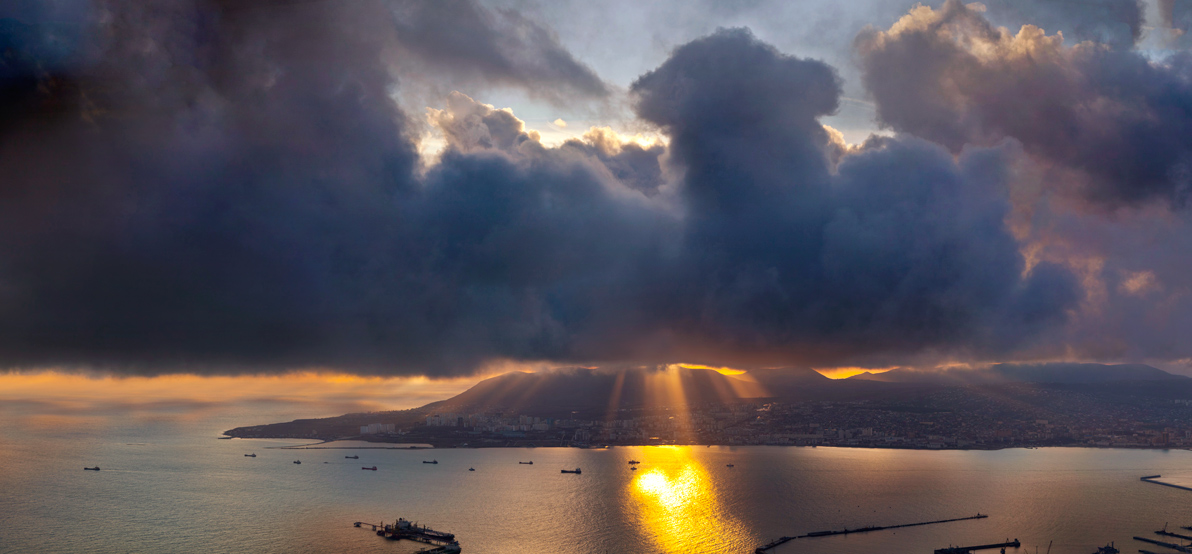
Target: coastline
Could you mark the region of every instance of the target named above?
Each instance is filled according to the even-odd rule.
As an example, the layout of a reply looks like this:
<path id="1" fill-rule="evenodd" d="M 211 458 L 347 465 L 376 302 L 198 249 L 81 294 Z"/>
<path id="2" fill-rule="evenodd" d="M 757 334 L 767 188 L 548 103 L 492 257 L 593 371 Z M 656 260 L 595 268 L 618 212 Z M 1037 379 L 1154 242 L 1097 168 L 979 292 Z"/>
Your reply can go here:
<path id="1" fill-rule="evenodd" d="M 1076 444 L 1020 445 L 977 447 L 968 446 L 935 448 L 883 445 L 822 444 L 812 445 L 778 444 L 730 444 L 708 443 L 615 443 L 596 445 L 554 444 L 472 444 L 468 443 L 436 444 L 431 442 L 403 443 L 380 441 L 368 441 L 355 437 L 348 438 L 316 439 L 322 442 L 301 445 L 264 447 L 268 449 L 303 450 L 405 450 L 505 448 L 514 449 L 561 448 L 589 450 L 608 449 L 620 447 L 703 447 L 707 448 L 766 447 L 809 448 L 831 448 L 873 450 L 940 451 L 985 451 L 1049 449 L 1060 448 L 1098 450 L 1192 451 L 1192 447 L 1135 445 L 1098 445 Z M 297 439 L 297 437 L 275 436 L 242 437 L 222 436 L 217 439 L 268 440 Z M 322 446 L 347 441 L 363 442 L 371 445 Z"/>

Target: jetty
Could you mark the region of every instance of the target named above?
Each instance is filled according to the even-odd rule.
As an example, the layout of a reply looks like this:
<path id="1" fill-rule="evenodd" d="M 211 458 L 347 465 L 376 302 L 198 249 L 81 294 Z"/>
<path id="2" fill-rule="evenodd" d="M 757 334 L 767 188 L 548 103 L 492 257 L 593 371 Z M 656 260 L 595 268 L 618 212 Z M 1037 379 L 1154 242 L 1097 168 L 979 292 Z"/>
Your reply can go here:
<path id="1" fill-rule="evenodd" d="M 1155 531 L 1156 535 L 1171 537 L 1186 540 L 1192 541 L 1192 536 L 1170 532 L 1166 530 L 1166 524 L 1162 530 Z"/>
<path id="2" fill-rule="evenodd" d="M 1160 475 L 1152 475 L 1148 476 L 1144 476 L 1140 478 L 1141 481 L 1164 486 L 1183 490 L 1192 491 L 1192 487 L 1181 486 L 1157 480 L 1162 477 Z M 1185 526 L 1184 529 L 1192 530 Z"/>
<path id="3" fill-rule="evenodd" d="M 976 551 L 1003 548 L 1018 548 L 1022 545 L 1018 539 L 1014 539 L 1013 541 L 991 544 L 972 546 L 954 547 L 950 547 L 942 549 L 936 549 L 934 554 L 970 554 Z"/>
<path id="4" fill-rule="evenodd" d="M 1192 548 L 1183 546 L 1175 543 L 1171 543 L 1135 536 L 1134 540 L 1168 548 L 1180 552 L 1187 553 L 1192 552 Z"/>
<path id="5" fill-rule="evenodd" d="M 785 536 L 770 542 L 755 549 L 755 554 L 764 554 L 768 551 L 790 541 L 800 539 L 871 532 L 919 526 L 988 518 L 988 515 L 979 513 L 974 516 L 933 521 L 885 526 L 869 526 L 853 529 L 818 531 L 796 536 Z"/>

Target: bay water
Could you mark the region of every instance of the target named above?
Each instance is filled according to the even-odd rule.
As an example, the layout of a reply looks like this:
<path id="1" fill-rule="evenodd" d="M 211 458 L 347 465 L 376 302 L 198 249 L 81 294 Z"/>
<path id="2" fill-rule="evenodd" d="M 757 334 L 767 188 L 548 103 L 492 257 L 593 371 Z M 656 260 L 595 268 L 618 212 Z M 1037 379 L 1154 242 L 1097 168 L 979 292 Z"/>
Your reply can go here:
<path id="1" fill-rule="evenodd" d="M 357 443 L 287 450 L 313 441 L 217 439 L 224 428 L 271 421 L 259 413 L 197 411 L 183 416 L 27 417 L 12 409 L 0 412 L 0 552 L 365 552 L 409 554 L 427 546 L 386 540 L 352 522 L 391 522 L 400 516 L 456 535 L 465 553 L 746 553 L 775 538 L 817 531 L 909 523 L 988 514 L 989 518 L 853 535 L 798 539 L 772 551 L 776 553 L 929 553 L 938 548 L 1021 539 L 1027 552 L 1086 554 L 1113 540 L 1124 553 L 1147 547 L 1130 539 L 1164 527 L 1192 526 L 1192 492 L 1139 481 L 1142 475 L 1162 474 L 1165 481 L 1192 485 L 1192 452 L 1177 450 L 1131 450 L 1056 448 L 985 451 L 930 451 L 781 447 L 659 447 L 402 450 L 359 448 Z M 582 475 L 560 473 L 579 467 Z"/>

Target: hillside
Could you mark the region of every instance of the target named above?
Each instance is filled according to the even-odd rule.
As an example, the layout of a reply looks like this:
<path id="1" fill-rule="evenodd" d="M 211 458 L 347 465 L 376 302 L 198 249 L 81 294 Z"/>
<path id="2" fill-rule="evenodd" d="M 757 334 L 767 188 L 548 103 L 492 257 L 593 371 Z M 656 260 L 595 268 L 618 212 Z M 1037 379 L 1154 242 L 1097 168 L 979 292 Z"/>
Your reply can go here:
<path id="1" fill-rule="evenodd" d="M 357 414 L 238 428 L 225 433 L 231 436 L 254 437 L 346 436 L 356 434 L 360 426 L 381 421 L 394 423 L 399 428 L 417 427 L 431 414 L 480 414 L 604 421 L 652 411 L 679 410 L 700 411 L 703 407 L 751 402 L 852 402 L 915 405 L 940 390 L 962 388 L 966 397 L 978 398 L 995 389 L 1011 386 L 1021 400 L 1037 391 L 1058 391 L 1063 397 L 1039 396 L 1039 402 L 1060 402 L 1059 398 L 1099 398 L 1098 402 L 1147 402 L 1192 398 L 1192 379 L 1171 374 L 1147 365 L 1059 364 L 1001 364 L 978 370 L 956 369 L 932 372 L 897 369 L 878 374 L 866 373 L 835 381 L 807 368 L 760 369 L 732 376 L 705 369 L 683 368 L 660 369 L 646 368 L 607 370 L 572 368 L 533 373 L 513 372 L 485 379 L 457 396 L 410 410 Z"/>

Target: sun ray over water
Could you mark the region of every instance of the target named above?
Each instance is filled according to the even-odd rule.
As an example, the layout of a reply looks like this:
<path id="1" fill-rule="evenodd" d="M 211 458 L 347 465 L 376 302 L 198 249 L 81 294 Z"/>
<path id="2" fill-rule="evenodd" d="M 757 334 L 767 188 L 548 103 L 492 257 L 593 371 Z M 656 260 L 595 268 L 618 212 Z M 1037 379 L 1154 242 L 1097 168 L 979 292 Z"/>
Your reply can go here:
<path id="1" fill-rule="evenodd" d="M 748 536 L 746 528 L 723 508 L 714 479 L 700 460 L 693 456 L 690 447 L 651 447 L 645 449 L 640 472 L 634 477 L 628 486 L 632 507 L 641 526 L 660 552 L 673 553 L 704 551 L 724 551 L 728 545 L 738 543 Z"/>

